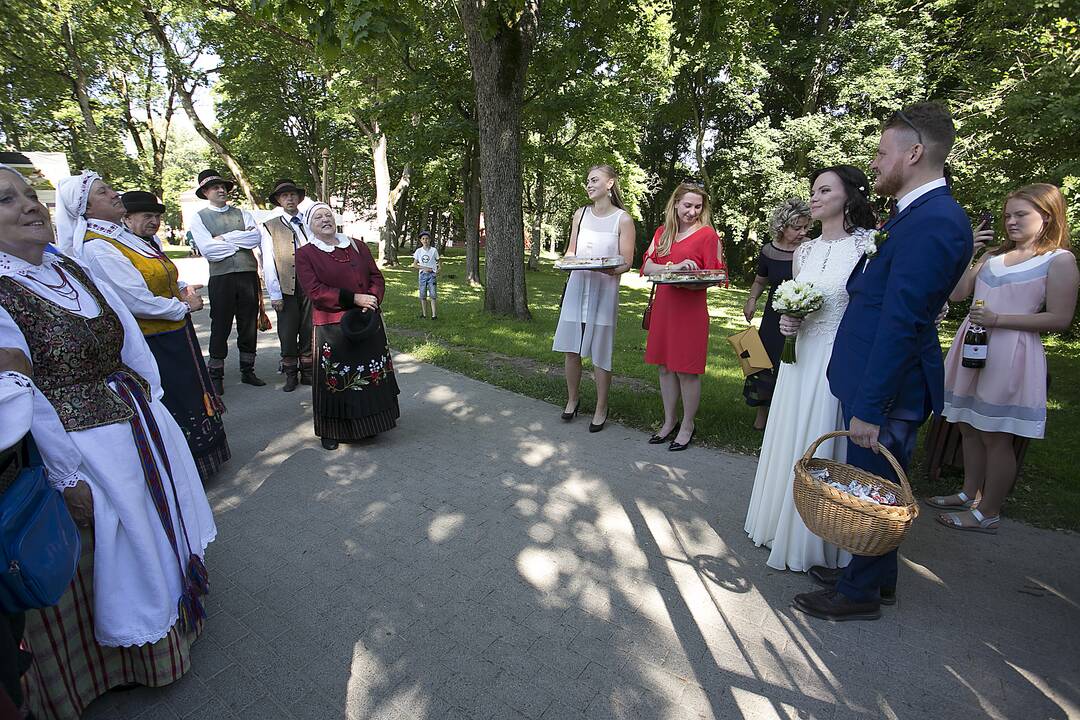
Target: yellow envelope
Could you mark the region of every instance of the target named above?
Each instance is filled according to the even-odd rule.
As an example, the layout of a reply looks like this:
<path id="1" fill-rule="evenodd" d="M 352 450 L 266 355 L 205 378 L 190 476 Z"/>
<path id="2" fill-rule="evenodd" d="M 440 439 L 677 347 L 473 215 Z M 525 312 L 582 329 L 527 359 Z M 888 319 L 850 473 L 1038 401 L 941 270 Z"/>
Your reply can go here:
<path id="1" fill-rule="evenodd" d="M 732 344 L 744 373 L 747 376 L 763 370 L 771 369 L 773 366 L 762 342 L 756 326 L 750 325 L 747 329 L 728 337 L 727 340 Z"/>

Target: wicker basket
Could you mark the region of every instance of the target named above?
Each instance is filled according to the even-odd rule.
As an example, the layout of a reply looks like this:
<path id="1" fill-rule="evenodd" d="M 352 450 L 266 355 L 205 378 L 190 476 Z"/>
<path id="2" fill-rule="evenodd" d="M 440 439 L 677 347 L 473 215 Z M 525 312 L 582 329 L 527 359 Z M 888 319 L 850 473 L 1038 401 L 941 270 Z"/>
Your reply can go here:
<path id="1" fill-rule="evenodd" d="M 902 541 L 919 512 L 906 475 L 894 457 L 882 446 L 879 450 L 891 465 L 900 481 L 900 485 L 853 466 L 813 457 L 819 446 L 828 439 L 850 436 L 848 431 L 838 431 L 825 434 L 814 442 L 794 467 L 793 495 L 796 508 L 809 530 L 828 542 L 854 554 L 869 556 L 879 556 L 894 550 Z M 809 470 L 826 467 L 831 479 L 846 483 L 856 479 L 868 486 L 893 493 L 900 504 L 894 507 L 857 498 L 834 488 L 812 476 Z"/>

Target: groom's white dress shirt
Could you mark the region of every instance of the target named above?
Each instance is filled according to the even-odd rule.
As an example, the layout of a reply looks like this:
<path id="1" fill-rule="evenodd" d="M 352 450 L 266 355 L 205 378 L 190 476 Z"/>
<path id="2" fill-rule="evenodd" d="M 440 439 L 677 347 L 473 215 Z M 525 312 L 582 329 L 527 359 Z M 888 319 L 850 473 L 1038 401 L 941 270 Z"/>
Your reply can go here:
<path id="1" fill-rule="evenodd" d="M 907 193 L 897 201 L 897 213 L 902 212 L 914 201 L 923 195 L 937 188 L 947 186 L 946 179 L 942 177 L 924 184 Z"/>

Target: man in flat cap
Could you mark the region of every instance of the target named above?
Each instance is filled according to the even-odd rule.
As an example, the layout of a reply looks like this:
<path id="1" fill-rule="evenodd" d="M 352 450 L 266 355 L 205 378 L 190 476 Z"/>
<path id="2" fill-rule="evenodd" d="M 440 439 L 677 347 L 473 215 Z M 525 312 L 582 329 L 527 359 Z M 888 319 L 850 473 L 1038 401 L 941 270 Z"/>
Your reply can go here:
<path id="1" fill-rule="evenodd" d="M 222 177 L 216 170 L 201 171 L 198 177 L 197 197 L 208 200 L 209 205 L 194 215 L 190 229 L 194 243 L 209 263 L 208 297 L 210 302 L 211 331 L 208 369 L 217 393 L 223 394 L 224 365 L 234 319 L 237 327 L 237 343 L 242 382 L 256 387 L 267 384 L 255 374 L 258 320 L 261 289 L 258 271 L 258 261 L 253 251 L 260 246 L 262 237 L 250 212 L 227 204 L 228 194 L 235 188 L 235 183 Z"/>
<path id="2" fill-rule="evenodd" d="M 284 392 L 293 392 L 299 383 L 311 385 L 312 341 L 312 321 L 311 304 L 296 277 L 295 264 L 295 252 L 309 241 L 298 207 L 307 193 L 290 178 L 278 179 L 269 195 L 270 202 L 278 207 L 278 211 L 261 225 L 262 239 L 261 251 L 263 267 L 262 271 L 273 309 L 276 313 L 282 368 L 286 376 Z"/>

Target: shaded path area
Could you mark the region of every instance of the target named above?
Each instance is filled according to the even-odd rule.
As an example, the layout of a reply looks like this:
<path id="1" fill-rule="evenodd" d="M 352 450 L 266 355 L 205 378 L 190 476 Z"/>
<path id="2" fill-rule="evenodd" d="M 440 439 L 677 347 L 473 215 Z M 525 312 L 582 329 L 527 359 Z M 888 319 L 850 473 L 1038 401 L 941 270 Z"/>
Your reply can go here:
<path id="1" fill-rule="evenodd" d="M 473 719 L 730 718 L 1063 718 L 1080 716 L 1080 538 L 1005 521 L 998 537 L 955 533 L 937 526 L 925 512 L 902 551 L 899 603 L 875 623 L 822 624 L 788 608 L 791 596 L 812 586 L 804 576 L 766 568 L 767 549 L 753 547 L 742 530 L 755 459 L 697 447 L 678 455 L 645 443 L 646 434 L 616 425 L 589 435 L 585 420 L 562 424 L 554 407 L 398 355 L 402 417 L 398 428 L 372 441 L 323 452 L 311 432 L 310 393 L 282 394 L 272 334 L 261 333 L 259 369 L 270 384 L 261 390 L 239 384 L 233 360 L 227 362 L 226 422 L 235 457 L 208 489 L 221 532 L 208 557 L 212 588 L 206 633 L 193 649 L 194 671 L 170 688 L 107 694 L 88 711 L 87 718 Z"/>

